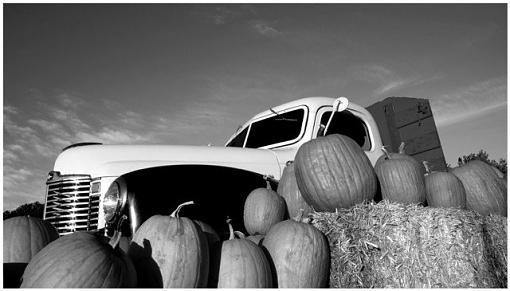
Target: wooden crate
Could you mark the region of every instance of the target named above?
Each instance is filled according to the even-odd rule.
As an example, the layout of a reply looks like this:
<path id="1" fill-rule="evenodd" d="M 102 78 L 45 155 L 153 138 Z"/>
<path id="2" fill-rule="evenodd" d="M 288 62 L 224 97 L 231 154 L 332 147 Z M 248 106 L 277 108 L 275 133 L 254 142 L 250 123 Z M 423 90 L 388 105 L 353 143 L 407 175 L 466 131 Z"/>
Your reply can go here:
<path id="1" fill-rule="evenodd" d="M 373 116 L 378 126 L 381 136 L 383 144 L 387 146 L 392 152 L 397 152 L 399 146 L 402 141 L 406 143 L 406 153 L 414 157 L 421 162 L 425 160 L 429 162 L 432 170 L 441 171 L 446 171 L 447 167 L 444 155 L 432 112 L 429 101 L 426 99 L 406 97 L 389 97 L 381 101 L 367 107 L 367 109 Z"/>

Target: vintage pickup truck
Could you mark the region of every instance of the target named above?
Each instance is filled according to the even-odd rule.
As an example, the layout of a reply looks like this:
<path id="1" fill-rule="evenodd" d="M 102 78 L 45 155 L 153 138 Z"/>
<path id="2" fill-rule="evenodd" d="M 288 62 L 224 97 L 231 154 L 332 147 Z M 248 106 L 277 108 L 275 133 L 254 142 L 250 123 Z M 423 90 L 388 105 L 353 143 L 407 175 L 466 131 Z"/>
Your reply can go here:
<path id="1" fill-rule="evenodd" d="M 64 149 L 57 158 L 53 170 L 48 174 L 44 219 L 52 223 L 62 235 L 78 231 L 104 231 L 109 236 L 121 215 L 126 214 L 128 223 L 123 222 L 123 234 L 129 238 L 145 219 L 155 214 L 169 214 L 181 203 L 192 200 L 196 204 L 182 209 L 181 214 L 210 224 L 221 233 L 227 231 L 226 216 L 232 218 L 235 229 L 244 230 L 242 215 L 245 198 L 253 189 L 267 185 L 263 177 L 269 177 L 273 187 L 277 185 L 287 161 L 292 161 L 300 145 L 318 136 L 337 133 L 350 136 L 362 147 L 373 164 L 382 154 L 381 148 L 383 144 L 378 125 L 368 110 L 347 100 L 348 98 L 308 97 L 271 108 L 254 116 L 241 126 L 228 140 L 225 146 L 122 145 L 110 145 L 91 143 L 75 144 Z M 420 123 L 432 113 L 426 107 L 428 113 L 415 119 Z M 419 114 L 414 107 L 410 107 L 413 115 Z"/>

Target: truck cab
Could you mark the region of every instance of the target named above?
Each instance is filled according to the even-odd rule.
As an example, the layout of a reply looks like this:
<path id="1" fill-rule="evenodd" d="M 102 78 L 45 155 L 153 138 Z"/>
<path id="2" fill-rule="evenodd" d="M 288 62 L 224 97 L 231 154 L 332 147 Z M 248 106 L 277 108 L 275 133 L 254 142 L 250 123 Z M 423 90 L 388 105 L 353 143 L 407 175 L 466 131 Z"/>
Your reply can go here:
<path id="1" fill-rule="evenodd" d="M 350 102 L 346 98 L 310 97 L 300 99 L 271 108 L 254 116 L 244 123 L 227 141 L 225 146 L 122 145 L 83 144 L 65 149 L 58 157 L 48 177 L 44 218 L 53 224 L 62 235 L 78 231 L 103 231 L 110 236 L 121 215 L 127 215 L 129 221 L 123 224 L 123 233 L 129 238 L 146 219 L 155 214 L 169 215 L 180 203 L 193 200 L 195 204 L 181 209 L 181 215 L 205 222 L 222 234 L 228 232 L 226 217 L 231 218 L 235 229 L 245 231 L 242 219 L 245 198 L 253 189 L 266 186 L 266 180 L 270 181 L 271 186 L 275 189 L 287 162 L 293 160 L 299 148 L 303 143 L 323 135 L 334 134 L 347 135 L 357 142 L 374 164 L 382 154 L 382 143 L 378 128 L 371 114 L 364 108 Z"/>

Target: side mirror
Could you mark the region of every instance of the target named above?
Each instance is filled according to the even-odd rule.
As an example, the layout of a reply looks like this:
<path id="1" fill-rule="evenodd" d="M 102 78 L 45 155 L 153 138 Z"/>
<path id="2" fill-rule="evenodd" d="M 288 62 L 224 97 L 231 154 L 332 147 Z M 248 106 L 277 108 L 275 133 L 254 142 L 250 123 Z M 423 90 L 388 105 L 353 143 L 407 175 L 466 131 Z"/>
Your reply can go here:
<path id="1" fill-rule="evenodd" d="M 337 112 L 345 111 L 344 110 L 348 108 L 349 100 L 345 97 L 340 97 L 336 99 L 335 99 L 333 103 L 333 110 Z"/>
<path id="2" fill-rule="evenodd" d="M 324 129 L 321 128 L 319 131 L 318 136 L 325 136 L 329 128 L 332 119 L 335 112 L 341 112 L 347 109 L 349 102 L 347 98 L 345 97 L 340 97 L 336 99 L 335 99 L 333 103 L 333 110 L 326 125 Z"/>

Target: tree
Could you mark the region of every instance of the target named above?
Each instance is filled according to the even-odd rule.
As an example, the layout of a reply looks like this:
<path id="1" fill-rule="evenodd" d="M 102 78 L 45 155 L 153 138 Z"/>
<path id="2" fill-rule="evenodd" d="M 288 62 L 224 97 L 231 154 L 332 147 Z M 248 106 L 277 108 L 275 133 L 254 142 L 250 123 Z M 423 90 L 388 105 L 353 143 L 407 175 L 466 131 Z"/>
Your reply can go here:
<path id="1" fill-rule="evenodd" d="M 14 210 L 10 211 L 8 210 L 3 212 L 3 218 L 4 220 L 12 217 L 19 216 L 24 216 L 28 215 L 34 217 L 43 218 L 44 206 L 42 203 L 36 201 L 31 203 L 24 204 L 20 206 Z"/>
<path id="2" fill-rule="evenodd" d="M 480 150 L 477 154 L 472 153 L 458 158 L 458 166 L 460 166 L 472 160 L 480 160 L 485 162 L 495 167 L 500 171 L 506 176 L 507 172 L 507 163 L 506 159 L 500 158 L 499 161 L 489 159 L 489 156 L 487 152 L 483 150 Z"/>

